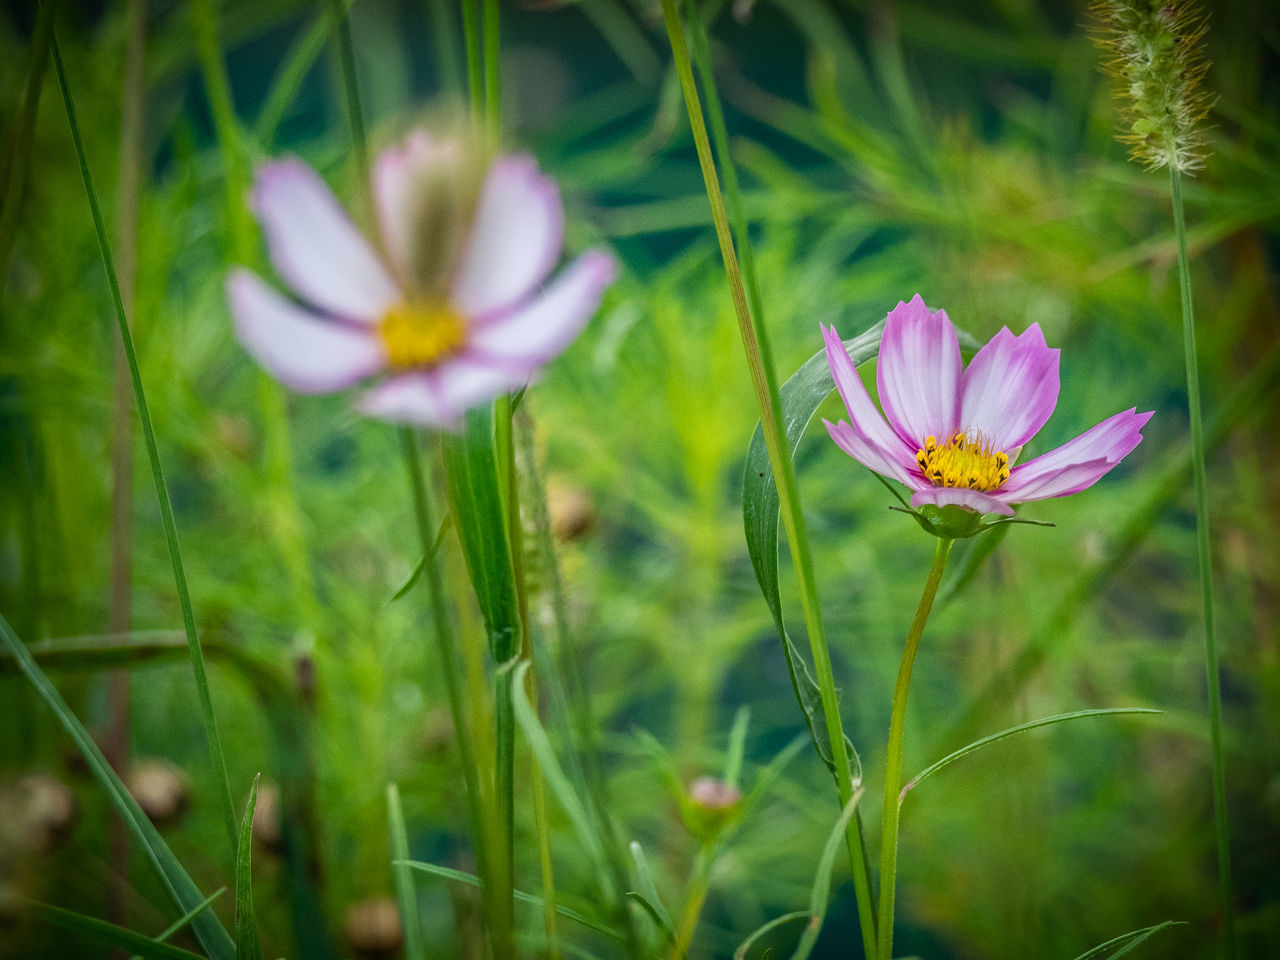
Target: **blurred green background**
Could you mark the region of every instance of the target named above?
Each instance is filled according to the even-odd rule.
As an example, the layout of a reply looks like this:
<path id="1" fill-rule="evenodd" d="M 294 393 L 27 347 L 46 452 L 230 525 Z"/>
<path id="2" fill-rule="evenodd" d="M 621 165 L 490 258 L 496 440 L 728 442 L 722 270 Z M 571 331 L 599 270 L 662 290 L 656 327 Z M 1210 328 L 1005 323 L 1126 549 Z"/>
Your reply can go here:
<path id="1" fill-rule="evenodd" d="M 746 200 L 776 365 L 784 377 L 820 348 L 820 322 L 854 336 L 917 292 L 979 339 L 1038 321 L 1063 357 L 1060 407 L 1024 460 L 1126 407 L 1156 410 L 1138 450 L 1090 491 L 1019 511 L 1055 528 L 1014 527 L 987 556 L 959 550 L 918 659 L 906 735 L 907 773 L 982 735 L 1039 716 L 1089 707 L 1152 706 L 1163 715 L 1085 720 L 1011 739 L 951 767 L 904 805 L 897 952 L 931 958 L 1071 958 L 1116 934 L 1167 920 L 1187 921 L 1144 946 L 1145 957 L 1212 957 L 1219 920 L 1176 269 L 1166 177 L 1126 161 L 1087 8 L 1065 3 L 734 1 L 702 6 Z M 199 3 L 151 1 L 147 13 L 133 325 L 177 518 L 238 805 L 255 772 L 280 785 L 298 867 L 264 844 L 255 854 L 257 906 L 267 955 L 308 956 L 290 915 L 299 875 L 317 896 L 303 925 L 351 957 L 351 907 L 393 893 L 383 785 L 400 783 L 414 858 L 475 869 L 461 814 L 461 780 L 420 588 L 392 600 L 420 560 L 394 429 L 354 415 L 345 397 L 286 397 L 264 379 L 234 340 L 222 288 L 229 265 L 248 259 L 227 194 L 237 167 L 289 150 L 309 160 L 361 218 L 363 201 L 327 6 L 273 1 L 216 3 L 218 38 L 243 136 L 230 155 L 217 142 L 199 50 Z M 657 4 L 609 0 L 528 2 L 502 4 L 502 90 L 507 144 L 533 152 L 562 185 L 572 250 L 607 243 L 624 267 L 598 318 L 528 394 L 527 458 L 546 483 L 573 645 L 591 696 L 619 834 L 646 846 L 667 904 L 678 906 L 695 843 L 637 729 L 659 739 L 686 780 L 720 770 L 734 712 L 749 705 L 748 778 L 803 729 L 776 636 L 747 559 L 741 524 L 740 468 L 757 415 Z M 110 637 L 114 319 L 74 152 L 50 67 L 29 148 L 6 167 L 9 260 L 0 295 L 0 607 L 95 734 L 109 730 L 108 665 L 128 665 L 132 762 L 165 757 L 164 783 L 186 793 L 164 835 L 206 892 L 231 881 L 154 493 L 139 442 L 129 509 L 133 586 L 128 637 Z M 1213 426 L 1209 471 L 1240 955 L 1266 959 L 1280 947 L 1280 684 L 1276 275 L 1280 254 L 1280 16 L 1268 4 L 1217 3 L 1210 11 L 1211 157 L 1186 190 L 1205 404 Z M 110 851 L 107 802 L 24 680 L 0 659 L 0 821 L 11 824 L 0 848 L 0 956 L 93 956 L 104 952 L 29 918 L 23 898 L 43 899 L 155 933 L 172 919 L 162 888 L 140 855 L 129 853 L 121 903 L 107 904 L 122 859 Z M 934 545 L 818 427 L 800 444 L 798 464 L 846 724 L 876 795 L 897 659 Z M 806 745 L 718 862 L 694 956 L 728 958 L 751 929 L 806 905 L 821 845 L 838 812 L 828 775 Z M 465 68 L 452 4 L 356 0 L 348 13 L 360 94 L 374 150 L 417 121 L 456 107 Z M 109 227 L 118 230 L 126 4 L 61 2 L 54 20 Z M 12 156 L 32 49 L 35 8 L 17 0 L 0 15 L 0 122 Z M 422 876 L 417 885 L 432 956 L 466 956 L 478 909 L 468 890 Z M 815 957 L 857 955 L 848 865 L 837 860 L 833 909 Z M 557 819 L 556 875 L 566 901 L 590 912 L 585 860 L 568 825 Z M 517 885 L 537 886 L 530 813 L 520 811 Z M 35 772 L 55 779 L 38 804 L 14 784 Z M 550 624 L 555 600 L 544 569 L 535 609 Z M 614 955 L 589 932 L 577 939 L 590 956 Z M 74 822 L 58 821 L 60 790 L 75 798 Z M 446 564 L 465 597 L 461 558 Z"/>

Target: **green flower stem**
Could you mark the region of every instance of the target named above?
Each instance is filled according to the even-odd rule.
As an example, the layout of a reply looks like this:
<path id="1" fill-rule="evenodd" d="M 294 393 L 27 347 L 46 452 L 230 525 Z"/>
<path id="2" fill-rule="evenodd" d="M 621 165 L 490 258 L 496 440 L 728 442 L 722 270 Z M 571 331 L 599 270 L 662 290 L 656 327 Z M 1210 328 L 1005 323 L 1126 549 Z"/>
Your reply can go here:
<path id="1" fill-rule="evenodd" d="M 1219 661 L 1215 635 L 1209 514 L 1205 462 L 1205 443 L 1202 417 L 1195 327 L 1180 173 L 1170 164 L 1171 194 L 1177 244 L 1188 401 L 1192 448 L 1193 489 L 1196 514 L 1196 535 L 1212 755 L 1212 774 L 1219 875 L 1219 906 L 1222 918 L 1222 955 L 1229 960 L 1235 956 L 1233 904 L 1225 778 L 1225 761 L 1222 739 L 1222 714 Z"/>
<path id="2" fill-rule="evenodd" d="M 485 114 L 488 132 L 496 140 L 501 131 L 501 109 L 499 87 L 500 47 L 499 6 L 497 0 L 483 0 L 483 36 L 484 74 L 483 79 Z"/>
<path id="3" fill-rule="evenodd" d="M 691 875 L 690 883 L 683 910 L 675 930 L 675 937 L 668 955 L 669 960 L 684 960 L 693 937 L 695 930 L 709 891 L 711 869 L 714 863 L 712 842 L 703 842 L 696 853 Z"/>
<path id="4" fill-rule="evenodd" d="M 887 753 L 883 815 L 878 930 L 879 928 L 879 960 L 892 960 L 892 951 L 901 779 L 902 753 L 905 713 L 912 669 L 921 638 L 954 540 L 938 538 L 934 559 L 903 653 L 894 693 Z"/>
<path id="5" fill-rule="evenodd" d="M 158 501 L 186 635 L 202 721 L 216 781 L 221 787 L 217 792 L 233 855 L 237 848 L 237 823 L 221 740 L 213 710 L 200 640 L 197 631 L 171 503 L 159 455 L 157 442 L 147 403 L 103 218 L 91 177 L 71 94 L 56 39 L 51 32 L 50 48 L 93 220 L 103 264 L 106 271 L 122 343 L 129 371 Z"/>
<path id="6" fill-rule="evenodd" d="M 664 18 L 708 195 L 753 387 L 761 413 L 762 429 L 781 504 L 782 516 L 798 577 L 801 600 L 836 771 L 837 787 L 842 808 L 851 800 L 854 786 L 839 710 L 833 670 L 820 613 L 815 575 L 795 478 L 794 466 L 783 445 L 775 374 L 762 360 L 760 341 L 748 303 L 731 235 L 675 0 L 662 0 Z M 861 935 L 866 956 L 876 956 L 875 922 L 866 857 L 857 821 L 851 821 L 845 835 L 856 891 Z"/>
<path id="7" fill-rule="evenodd" d="M 482 63 L 480 26 L 478 7 L 480 0 L 461 0 L 464 41 L 466 53 L 469 98 L 473 114 L 477 118 L 483 115 L 482 108 L 484 101 L 484 74 Z"/>
<path id="8" fill-rule="evenodd" d="M 407 428 L 400 428 L 401 447 L 409 478 L 415 518 L 424 558 L 424 571 L 428 587 L 433 636 L 437 646 L 437 667 L 444 676 L 446 691 L 463 773 L 471 832 L 477 847 L 477 863 L 483 879 L 489 872 L 488 843 L 481 803 L 482 797 L 472 731 L 464 712 L 464 692 L 457 659 L 457 641 L 445 606 L 443 581 L 435 545 L 435 526 L 427 492 L 421 454 L 414 432 Z"/>

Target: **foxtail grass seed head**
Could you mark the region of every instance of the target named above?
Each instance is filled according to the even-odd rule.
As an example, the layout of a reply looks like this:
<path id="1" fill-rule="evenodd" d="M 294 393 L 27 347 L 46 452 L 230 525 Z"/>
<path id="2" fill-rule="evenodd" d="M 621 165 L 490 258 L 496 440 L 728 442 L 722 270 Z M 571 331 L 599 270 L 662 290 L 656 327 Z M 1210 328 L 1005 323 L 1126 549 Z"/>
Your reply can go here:
<path id="1" fill-rule="evenodd" d="M 1117 81 L 1116 98 L 1122 101 L 1120 141 L 1130 144 L 1131 158 L 1153 170 L 1168 166 L 1183 174 L 1202 168 L 1206 147 L 1203 128 L 1198 125 L 1214 102 L 1200 87 L 1209 64 L 1203 55 L 1201 42 L 1207 30 L 1207 19 L 1190 3 L 1167 4 L 1154 0 L 1100 0 L 1092 9 L 1104 26 L 1096 41 L 1110 56 L 1103 69 Z"/>

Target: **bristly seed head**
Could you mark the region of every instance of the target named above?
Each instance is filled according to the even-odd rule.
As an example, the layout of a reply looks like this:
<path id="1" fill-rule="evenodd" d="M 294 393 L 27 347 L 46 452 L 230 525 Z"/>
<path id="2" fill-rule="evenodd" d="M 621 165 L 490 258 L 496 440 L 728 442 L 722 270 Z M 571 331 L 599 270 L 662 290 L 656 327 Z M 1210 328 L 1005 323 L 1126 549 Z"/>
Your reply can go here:
<path id="1" fill-rule="evenodd" d="M 916 460 L 921 472 L 934 486 L 967 488 L 982 491 L 995 490 L 1010 478 L 1009 456 L 1003 451 L 995 450 L 982 434 L 964 431 L 955 433 L 941 444 L 933 435 L 925 437 L 923 445 L 917 452 Z"/>
<path id="2" fill-rule="evenodd" d="M 1203 166 L 1205 144 L 1204 131 L 1197 126 L 1214 102 L 1199 86 L 1208 68 L 1200 43 L 1207 30 L 1207 20 L 1190 2 L 1173 5 L 1151 0 L 1097 0 L 1092 9 L 1105 26 L 1096 43 L 1111 55 L 1104 69 L 1117 80 L 1116 97 L 1124 101 L 1120 139 L 1130 145 L 1131 158 L 1144 163 L 1152 170 L 1167 166 L 1186 174 Z"/>

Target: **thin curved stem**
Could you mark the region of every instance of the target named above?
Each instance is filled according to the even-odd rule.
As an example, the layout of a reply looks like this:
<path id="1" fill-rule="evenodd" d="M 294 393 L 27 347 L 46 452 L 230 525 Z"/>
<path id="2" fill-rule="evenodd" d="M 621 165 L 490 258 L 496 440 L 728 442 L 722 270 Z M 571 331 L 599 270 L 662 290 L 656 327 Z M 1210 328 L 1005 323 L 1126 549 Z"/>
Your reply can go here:
<path id="1" fill-rule="evenodd" d="M 846 806 L 854 793 L 852 766 L 843 745 L 845 741 L 831 658 L 820 613 L 815 574 L 792 461 L 784 446 L 776 379 L 773 370 L 762 359 L 758 318 L 753 319 L 737 258 L 693 74 L 676 0 L 662 0 L 665 23 L 710 203 L 713 220 L 729 284 L 752 385 L 760 409 L 763 434 L 779 496 L 782 518 L 797 573 L 803 610 L 832 754 L 841 807 Z M 875 909 L 871 899 L 866 857 L 861 834 L 855 819 L 846 830 L 846 842 L 854 880 L 863 947 L 867 957 L 876 955 Z"/>
<path id="2" fill-rule="evenodd" d="M 1215 638 L 1210 529 L 1205 462 L 1205 444 L 1200 395 L 1197 349 L 1180 173 L 1170 165 L 1171 193 L 1177 243 L 1189 417 L 1192 447 L 1193 487 L 1196 516 L 1196 537 L 1204 653 L 1208 695 L 1216 840 L 1219 872 L 1219 906 L 1222 918 L 1222 955 L 1229 960 L 1235 957 L 1234 929 L 1223 745 L 1219 660 Z"/>
<path id="3" fill-rule="evenodd" d="M 878 929 L 879 929 L 879 960 L 891 960 L 893 933 L 901 779 L 902 752 L 905 712 L 911 675 L 918 647 L 953 543 L 950 539 L 938 538 L 934 559 L 902 656 L 893 699 L 886 765 L 882 841 Z"/>

